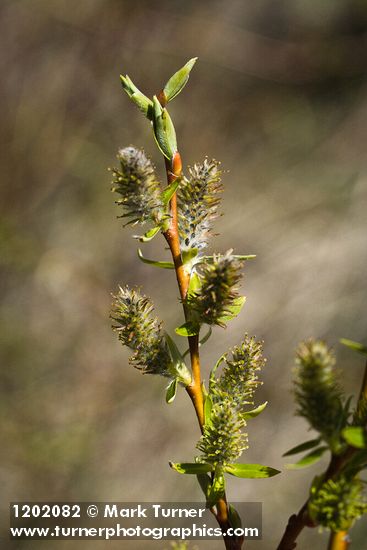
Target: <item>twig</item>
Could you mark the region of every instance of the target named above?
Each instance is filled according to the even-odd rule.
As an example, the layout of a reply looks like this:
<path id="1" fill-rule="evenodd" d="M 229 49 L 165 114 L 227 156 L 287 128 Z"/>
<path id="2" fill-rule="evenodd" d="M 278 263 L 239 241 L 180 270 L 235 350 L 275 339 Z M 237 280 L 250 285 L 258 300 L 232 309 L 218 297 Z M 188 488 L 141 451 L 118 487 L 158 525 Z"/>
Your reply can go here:
<path id="1" fill-rule="evenodd" d="M 348 533 L 347 531 L 343 531 L 335 532 L 332 531 L 330 535 L 328 547 L 328 550 L 346 550 L 349 548 L 350 542 L 349 538 Z"/>
<path id="2" fill-rule="evenodd" d="M 289 518 L 287 526 L 279 544 L 276 550 L 294 550 L 297 546 L 297 538 L 305 527 L 315 527 L 316 525 L 311 519 L 307 511 L 308 505 L 308 499 L 298 513 L 293 515 Z M 337 476 L 342 470 L 345 465 L 349 462 L 356 452 L 354 447 L 348 446 L 342 455 L 333 455 L 324 476 L 324 482 Z M 364 401 L 367 400 L 367 362 L 357 405 L 357 410 L 361 407 Z M 344 550 L 348 548 L 349 542 L 344 540 L 342 536 L 335 535 L 333 542 L 334 546 L 329 546 L 329 550 Z"/>
<path id="3" fill-rule="evenodd" d="M 169 229 L 163 234 L 169 246 L 175 267 L 175 271 L 185 316 L 187 322 L 187 310 L 185 306 L 185 301 L 191 276 L 185 270 L 182 260 L 179 237 L 177 209 L 177 196 L 175 192 L 170 201 L 170 211 L 171 219 Z M 199 335 L 188 337 L 192 375 L 192 382 L 186 388 L 195 409 L 201 432 L 203 432 L 204 426 L 204 402 L 201 384 L 201 371 L 199 349 Z M 231 527 L 228 516 L 228 507 L 225 494 L 218 502 L 216 506 L 217 510 L 211 509 L 211 510 L 223 532 L 225 532 Z M 182 166 L 180 154 L 177 151 L 171 163 L 165 158 L 165 162 L 168 186 L 181 176 Z M 241 550 L 243 542 L 243 537 L 238 537 L 234 536 L 230 537 L 224 536 L 226 550 Z"/>

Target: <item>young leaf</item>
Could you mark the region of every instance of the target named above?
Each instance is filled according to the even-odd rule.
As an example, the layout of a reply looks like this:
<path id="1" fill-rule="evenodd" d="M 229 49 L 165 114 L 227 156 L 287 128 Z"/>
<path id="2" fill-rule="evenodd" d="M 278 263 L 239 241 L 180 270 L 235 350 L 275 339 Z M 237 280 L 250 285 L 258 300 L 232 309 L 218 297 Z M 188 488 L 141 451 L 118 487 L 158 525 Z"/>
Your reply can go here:
<path id="1" fill-rule="evenodd" d="M 145 242 L 144 243 L 151 241 L 159 232 L 161 227 L 157 226 L 147 231 L 144 235 L 141 236 L 137 235 L 132 236 L 137 239 L 141 242 Z"/>
<path id="2" fill-rule="evenodd" d="M 141 249 L 138 249 L 137 252 L 139 259 L 144 263 L 157 267 L 165 269 L 174 269 L 174 265 L 173 262 L 165 261 L 156 261 L 145 258 L 142 253 Z"/>
<path id="3" fill-rule="evenodd" d="M 215 375 L 217 370 L 221 364 L 225 359 L 226 358 L 226 354 L 223 354 L 218 360 L 214 366 L 210 373 L 209 382 L 209 391 L 211 391 L 213 387 L 214 385 L 215 387 Z"/>
<path id="4" fill-rule="evenodd" d="M 214 470 L 214 468 L 211 464 L 203 463 L 177 463 L 169 462 L 170 467 L 175 470 L 179 473 L 184 474 L 195 474 L 193 475 L 205 474 Z"/>
<path id="5" fill-rule="evenodd" d="M 172 369 L 172 375 L 178 378 L 180 382 L 187 386 L 191 383 L 191 375 L 185 363 L 183 358 L 178 349 L 176 345 L 169 335 L 165 332 L 165 337 L 171 356 L 173 362 Z"/>
<path id="6" fill-rule="evenodd" d="M 167 388 L 166 393 L 166 400 L 167 404 L 171 404 L 174 400 L 176 395 L 177 390 L 178 382 L 177 378 L 174 378 L 170 383 Z"/>
<path id="7" fill-rule="evenodd" d="M 307 441 L 292 448 L 281 456 L 285 457 L 290 456 L 296 454 L 306 451 L 315 447 L 321 442 L 321 437 L 315 439 Z"/>
<path id="8" fill-rule="evenodd" d="M 169 79 L 165 86 L 163 90 L 166 101 L 170 101 L 176 97 L 182 90 L 186 84 L 189 78 L 190 72 L 194 65 L 197 60 L 197 57 L 191 59 Z"/>
<path id="9" fill-rule="evenodd" d="M 176 334 L 186 337 L 193 336 L 199 334 L 200 329 L 200 325 L 189 321 L 178 327 L 175 330 Z"/>
<path id="10" fill-rule="evenodd" d="M 230 474 L 237 477 L 242 478 L 254 479 L 255 478 L 266 478 L 274 476 L 281 472 L 276 469 L 258 464 L 240 464 L 236 463 L 234 464 L 229 464 L 225 466 L 225 471 Z"/>
<path id="11" fill-rule="evenodd" d="M 346 346 L 353 350 L 361 353 L 365 355 L 367 355 L 367 346 L 364 345 L 360 343 L 348 339 L 344 339 L 344 338 L 340 340 L 341 343 Z"/>
<path id="12" fill-rule="evenodd" d="M 207 498 L 207 507 L 213 507 L 217 503 L 220 498 L 222 498 L 225 492 L 225 480 L 223 470 L 223 466 L 218 464 L 215 469 L 215 472 L 211 487 L 210 487 Z"/>
<path id="13" fill-rule="evenodd" d="M 170 160 L 172 159 L 177 151 L 177 144 L 175 130 L 172 122 L 167 110 L 162 107 L 155 95 L 153 98 L 153 126 L 154 134 L 158 147 L 163 155 Z"/>
<path id="14" fill-rule="evenodd" d="M 201 286 L 201 280 L 199 275 L 195 271 L 191 273 L 189 284 L 188 291 L 187 293 L 188 297 L 193 293 L 199 290 Z"/>
<path id="15" fill-rule="evenodd" d="M 342 435 L 346 442 L 353 447 L 360 449 L 364 449 L 367 448 L 367 436 L 366 431 L 363 427 L 357 426 L 351 426 L 343 429 Z"/>
<path id="16" fill-rule="evenodd" d="M 301 459 L 297 462 L 293 464 L 286 464 L 286 469 L 300 469 L 308 467 L 314 464 L 320 460 L 322 456 L 329 448 L 325 446 L 321 446 L 307 454 Z"/>
<path id="17" fill-rule="evenodd" d="M 192 249 L 183 250 L 182 253 L 182 258 L 183 264 L 189 264 L 198 254 L 198 249 L 196 248 L 190 248 Z"/>
<path id="18" fill-rule="evenodd" d="M 207 425 L 211 423 L 211 413 L 213 404 L 210 395 L 208 394 L 205 399 L 204 406 L 204 413 L 205 425 Z"/>
<path id="19" fill-rule="evenodd" d="M 164 189 L 161 195 L 163 204 L 168 205 L 169 202 L 176 191 L 178 187 L 180 182 L 179 178 L 177 178 L 177 179 Z"/>
<path id="20" fill-rule="evenodd" d="M 227 309 L 228 309 L 228 313 L 227 313 L 218 319 L 218 324 L 222 324 L 227 322 L 233 319 L 238 316 L 238 315 L 242 309 L 246 300 L 246 296 L 240 296 L 234 300 L 233 305 L 229 306 Z"/>
<path id="21" fill-rule="evenodd" d="M 144 115 L 150 120 L 152 119 L 153 106 L 153 102 L 140 91 L 131 80 L 128 75 L 125 76 L 121 75 L 120 76 L 121 83 L 124 90 L 132 101 L 133 101 Z"/>
<path id="22" fill-rule="evenodd" d="M 268 403 L 267 401 L 265 402 L 254 409 L 253 410 L 244 412 L 241 416 L 246 420 L 249 419 L 253 418 L 259 415 L 266 407 Z"/>
<path id="23" fill-rule="evenodd" d="M 241 528 L 242 526 L 242 522 L 240 517 L 236 509 L 230 504 L 228 506 L 228 514 L 230 523 L 232 528 L 236 529 L 237 528 Z"/>
<path id="24" fill-rule="evenodd" d="M 197 478 L 200 486 L 204 494 L 206 500 L 207 502 L 208 495 L 210 491 L 211 485 L 212 484 L 210 476 L 207 474 L 197 474 Z"/>

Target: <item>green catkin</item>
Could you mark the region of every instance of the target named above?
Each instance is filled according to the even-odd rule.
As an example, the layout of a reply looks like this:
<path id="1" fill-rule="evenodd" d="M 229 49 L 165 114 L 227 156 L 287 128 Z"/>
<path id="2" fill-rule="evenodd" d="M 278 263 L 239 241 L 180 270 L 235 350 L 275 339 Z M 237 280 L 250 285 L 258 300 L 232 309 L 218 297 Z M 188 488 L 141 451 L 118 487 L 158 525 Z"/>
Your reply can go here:
<path id="1" fill-rule="evenodd" d="M 245 335 L 243 342 L 231 350 L 231 358 L 225 357 L 225 365 L 219 378 L 212 379 L 210 383 L 210 393 L 213 404 L 210 417 L 210 421 L 205 424 L 203 434 L 196 447 L 203 453 L 199 458 L 210 463 L 224 465 L 237 460 L 248 446 L 247 434 L 243 433 L 246 422 L 243 414 L 245 406 L 253 403 L 254 392 L 260 383 L 257 374 L 265 364 L 265 360 L 262 355 L 262 343 L 257 341 L 252 337 Z"/>
<path id="2" fill-rule="evenodd" d="M 181 245 L 183 250 L 197 248 L 200 250 L 206 247 L 208 239 L 211 233 L 213 220 L 218 216 L 218 208 L 220 204 L 220 195 L 222 191 L 220 163 L 215 160 L 210 160 L 206 159 L 201 163 L 197 163 L 192 167 L 189 168 L 189 178 L 183 177 L 178 190 L 179 218 L 179 226 Z"/>
<path id="3" fill-rule="evenodd" d="M 149 158 L 145 155 L 144 151 L 131 146 L 122 149 L 118 152 L 119 168 L 112 168 L 113 179 L 111 184 L 113 184 L 112 191 L 117 193 L 122 197 L 115 202 L 124 208 L 122 217 L 128 218 L 128 223 L 138 223 L 143 224 L 149 220 L 158 225 L 164 217 L 164 206 L 162 202 L 160 185 L 155 173 L 153 165 Z"/>
<path id="4" fill-rule="evenodd" d="M 316 483 L 312 488 L 308 508 L 309 513 L 311 518 L 320 525 L 330 529 L 335 532 L 349 530 L 357 519 L 367 512 L 367 501 L 365 495 L 363 495 L 363 483 L 357 478 L 352 479 L 342 475 L 335 480 L 329 480 L 319 486 Z"/>
<path id="5" fill-rule="evenodd" d="M 241 431 L 246 424 L 244 420 L 228 399 L 214 404 L 211 414 L 210 422 L 204 426 L 204 432 L 197 445 L 198 450 L 202 452 L 200 459 L 211 464 L 220 464 L 224 465 L 232 462 L 239 458 L 244 450 L 247 448 L 247 435 Z"/>
<path id="6" fill-rule="evenodd" d="M 200 266 L 201 287 L 198 291 L 191 294 L 188 299 L 188 304 L 199 318 L 200 323 L 205 323 L 209 325 L 213 325 L 226 326 L 221 317 L 230 314 L 230 307 L 234 305 L 235 301 L 239 296 L 237 290 L 237 286 L 241 276 L 241 269 L 244 263 L 237 259 L 229 251 L 223 255 L 214 255 L 212 263 L 205 263 Z"/>
<path id="7" fill-rule="evenodd" d="M 297 414 L 303 417 L 309 422 L 310 426 L 316 430 L 324 437 L 325 441 L 333 445 L 337 439 L 340 431 L 340 421 L 343 409 L 342 400 L 342 392 L 336 379 L 334 355 L 324 342 L 319 340 L 302 342 L 297 351 L 297 365 L 295 385 L 295 395 L 297 406 Z"/>
<path id="8" fill-rule="evenodd" d="M 137 289 L 131 289 L 127 286 L 125 287 L 119 287 L 119 292 L 114 297 L 114 301 L 112 305 L 111 316 L 114 322 L 113 329 L 117 332 L 118 337 L 122 344 L 132 349 L 134 353 L 130 358 L 130 361 L 133 365 L 144 373 L 151 374 L 157 374 L 168 377 L 172 376 L 170 373 L 171 359 L 168 348 L 161 329 L 161 324 L 157 318 L 152 315 L 153 309 L 153 303 L 145 296 L 140 294 Z"/>
<path id="9" fill-rule="evenodd" d="M 247 405 L 254 405 L 253 399 L 255 391 L 262 383 L 258 378 L 258 372 L 264 367 L 266 360 L 262 354 L 262 342 L 258 342 L 254 337 L 249 337 L 246 333 L 242 343 L 231 350 L 231 357 L 225 356 L 225 364 L 222 373 L 213 386 L 213 400 L 220 400 L 225 398 L 231 399 L 235 407 L 241 410 Z"/>

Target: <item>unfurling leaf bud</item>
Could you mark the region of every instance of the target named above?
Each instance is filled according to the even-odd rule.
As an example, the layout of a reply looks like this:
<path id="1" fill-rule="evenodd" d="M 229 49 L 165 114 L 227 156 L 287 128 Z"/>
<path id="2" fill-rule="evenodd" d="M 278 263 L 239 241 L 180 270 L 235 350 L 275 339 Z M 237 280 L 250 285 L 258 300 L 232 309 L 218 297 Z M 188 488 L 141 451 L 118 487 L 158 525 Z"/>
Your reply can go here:
<path id="1" fill-rule="evenodd" d="M 161 329 L 161 324 L 156 317 L 152 315 L 153 309 L 153 303 L 145 296 L 140 294 L 137 289 L 131 289 L 127 287 L 120 287 L 112 305 L 111 316 L 114 322 L 113 329 L 117 332 L 118 337 L 122 344 L 129 347 L 134 352 L 130 359 L 130 361 L 133 365 L 144 373 L 151 374 L 157 374 L 172 378 L 172 371 L 171 373 L 172 362 L 168 347 L 163 333 Z"/>
<path id="2" fill-rule="evenodd" d="M 194 65 L 197 60 L 197 57 L 191 59 L 169 79 L 164 88 L 163 91 L 165 101 L 168 102 L 175 98 L 182 90 L 186 84 L 189 78 L 190 73 Z"/>
<path id="3" fill-rule="evenodd" d="M 131 80 L 128 75 L 125 76 L 121 75 L 120 76 L 121 83 L 124 90 L 132 101 L 133 101 L 145 116 L 150 120 L 152 120 L 153 112 L 153 102 L 140 91 Z"/>
<path id="4" fill-rule="evenodd" d="M 162 107 L 156 96 L 153 96 L 153 126 L 154 136 L 158 147 L 163 155 L 169 160 L 173 159 L 177 152 L 177 143 L 175 130 L 171 119 L 167 110 Z"/>
<path id="5" fill-rule="evenodd" d="M 126 147 L 118 152 L 117 158 L 120 164 L 119 168 L 112 169 L 113 179 L 113 184 L 112 191 L 117 193 L 122 197 L 115 202 L 123 207 L 124 213 L 121 217 L 125 217 L 129 219 L 129 223 L 138 223 L 143 224 L 147 221 L 152 221 L 155 225 L 159 225 L 165 217 L 165 208 L 161 196 L 160 185 L 156 176 L 152 162 L 145 154 L 143 150 L 136 149 L 135 147 Z"/>

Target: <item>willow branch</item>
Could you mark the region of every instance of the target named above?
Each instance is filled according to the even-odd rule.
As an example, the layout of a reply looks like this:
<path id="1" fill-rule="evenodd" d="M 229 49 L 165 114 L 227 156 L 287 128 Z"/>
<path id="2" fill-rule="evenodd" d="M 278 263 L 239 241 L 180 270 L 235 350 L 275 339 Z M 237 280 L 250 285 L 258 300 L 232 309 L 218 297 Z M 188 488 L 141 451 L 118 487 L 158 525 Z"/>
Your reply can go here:
<path id="1" fill-rule="evenodd" d="M 350 544 L 349 536 L 347 531 L 343 531 L 335 532 L 332 531 L 330 534 L 329 542 L 328 546 L 328 550 L 346 550 L 349 548 Z"/>
<path id="2" fill-rule="evenodd" d="M 294 550 L 297 546 L 297 538 L 305 527 L 316 527 L 316 525 L 309 516 L 308 511 L 308 499 L 298 513 L 293 515 L 289 518 L 287 526 L 279 544 L 276 550 Z M 341 455 L 333 455 L 324 476 L 324 482 L 337 476 L 356 453 L 356 448 L 349 446 Z M 362 407 L 365 400 L 367 400 L 367 362 L 357 405 L 357 410 Z M 329 550 L 343 550 L 348 548 L 349 541 L 343 543 L 345 546 L 329 546 Z M 342 544 L 342 539 L 341 534 L 338 538 L 336 532 L 335 536 L 335 540 Z"/>
<path id="3" fill-rule="evenodd" d="M 178 224 L 177 201 L 177 196 L 175 192 L 170 201 L 170 225 L 164 236 L 167 242 L 171 252 L 175 268 L 176 277 L 184 310 L 185 320 L 188 321 L 188 313 L 185 303 L 190 279 L 190 275 L 185 270 L 182 260 L 179 236 Z M 188 337 L 192 375 L 192 382 L 185 388 L 192 401 L 197 417 L 201 432 L 203 433 L 205 419 L 204 418 L 204 402 L 202 389 L 201 371 L 199 349 L 199 335 L 196 335 Z M 231 527 L 228 516 L 228 507 L 225 494 L 218 502 L 216 506 L 217 510 L 211 509 L 215 517 L 223 532 L 227 531 Z M 182 168 L 181 156 L 177 152 L 170 163 L 167 158 L 165 161 L 168 186 L 181 176 Z M 241 550 L 243 541 L 241 537 L 224 537 L 226 550 Z"/>

